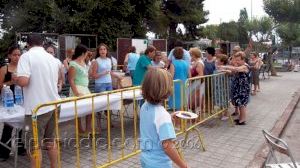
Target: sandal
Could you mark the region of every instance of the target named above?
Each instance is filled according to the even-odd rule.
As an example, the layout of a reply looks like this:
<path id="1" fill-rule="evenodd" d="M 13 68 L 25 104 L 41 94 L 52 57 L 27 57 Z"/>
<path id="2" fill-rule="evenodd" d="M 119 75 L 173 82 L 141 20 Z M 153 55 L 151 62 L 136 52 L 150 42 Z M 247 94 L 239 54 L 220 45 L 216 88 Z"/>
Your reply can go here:
<path id="1" fill-rule="evenodd" d="M 236 122 L 236 125 L 246 125 L 246 122 L 244 121 L 242 122 Z"/>
<path id="2" fill-rule="evenodd" d="M 236 125 L 246 125 L 246 122 L 245 121 L 241 122 L 240 123 L 239 119 L 236 119 L 234 120 Z"/>

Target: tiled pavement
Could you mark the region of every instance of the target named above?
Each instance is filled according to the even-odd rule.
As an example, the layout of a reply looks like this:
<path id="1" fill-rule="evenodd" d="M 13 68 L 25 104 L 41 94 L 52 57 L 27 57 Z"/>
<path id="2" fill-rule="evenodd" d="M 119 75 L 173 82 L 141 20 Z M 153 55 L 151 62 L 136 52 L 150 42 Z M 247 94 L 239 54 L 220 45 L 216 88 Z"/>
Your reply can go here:
<path id="1" fill-rule="evenodd" d="M 230 127 L 228 122 L 223 122 L 211 121 L 206 124 L 199 127 L 203 133 L 207 151 L 204 152 L 197 148 L 189 146 L 184 149 L 184 154 L 185 158 L 191 167 L 212 168 L 243 168 L 252 160 L 254 155 L 264 140 L 261 131 L 263 129 L 270 130 L 278 118 L 282 113 L 292 97 L 294 92 L 299 88 L 300 73 L 291 72 L 289 73 L 281 73 L 279 77 L 274 77 L 261 81 L 261 92 L 254 97 L 251 97 L 251 101 L 248 107 L 247 125 L 241 126 Z M 66 147 L 63 148 L 62 163 L 62 168 L 75 167 L 76 163 L 76 152 L 74 148 Z M 92 167 L 92 161 L 91 148 L 87 149 L 82 149 L 80 160 L 81 162 L 81 167 Z M 112 166 L 117 168 L 140 167 L 139 160 L 139 155 L 136 156 Z M 70 137 L 74 131 L 73 124 L 69 122 L 64 124 L 63 136 Z M 97 150 L 97 162 L 100 163 L 106 159 L 106 150 L 99 148 Z M 29 167 L 29 162 L 25 156 L 24 156 L 19 159 L 19 167 Z M 0 163 L 0 167 L 13 167 L 13 160 L 11 157 L 8 161 Z M 126 125 L 127 133 L 133 130 L 130 119 Z M 115 137 L 119 137 L 120 135 L 118 127 L 113 128 Z M 46 156 L 45 158 L 43 167 L 50 167 Z M 120 154 L 120 150 L 113 147 L 114 155 Z M 286 136 L 292 136 L 296 132 L 288 133 L 287 131 Z M 190 136 L 191 141 L 195 141 L 195 139 L 192 133 Z M 131 148 L 128 147 L 126 151 L 129 152 Z M 296 142 L 298 146 L 300 141 Z"/>
<path id="2" fill-rule="evenodd" d="M 298 105 L 295 110 L 295 111 L 291 117 L 291 118 L 281 137 L 288 145 L 295 160 L 299 163 L 300 161 L 300 104 L 298 104 Z M 287 156 L 278 154 L 276 158 L 280 161 L 278 162 L 291 162 L 291 161 Z"/>

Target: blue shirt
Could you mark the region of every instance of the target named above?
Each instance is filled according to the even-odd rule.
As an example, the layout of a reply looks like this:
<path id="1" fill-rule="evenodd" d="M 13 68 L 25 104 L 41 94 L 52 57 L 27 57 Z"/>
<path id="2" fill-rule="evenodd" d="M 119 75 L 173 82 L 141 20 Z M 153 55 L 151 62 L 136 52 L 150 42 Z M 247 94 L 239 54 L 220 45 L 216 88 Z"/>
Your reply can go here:
<path id="1" fill-rule="evenodd" d="M 128 66 L 128 70 L 132 71 L 133 69 L 134 71 L 139 58 L 139 55 L 135 53 L 129 53 L 128 58 L 128 63 L 127 68 Z"/>
<path id="2" fill-rule="evenodd" d="M 172 123 L 170 114 L 165 110 L 163 106 L 159 104 L 155 105 L 145 102 L 142 106 L 140 112 L 140 147 L 142 151 L 141 155 L 141 159 L 142 167 L 151 168 L 172 168 L 172 162 L 171 160 L 164 151 L 162 145 L 161 145 L 164 140 L 175 139 L 176 137 L 175 131 Z"/>
<path id="3" fill-rule="evenodd" d="M 100 58 L 100 57 L 96 59 L 98 66 L 97 73 L 103 73 L 105 71 L 111 71 L 112 67 L 112 60 L 109 58 Z M 110 73 L 105 75 L 104 75 L 100 77 L 95 80 L 95 83 L 112 83 L 112 81 Z"/>
<path id="4" fill-rule="evenodd" d="M 216 69 L 215 62 L 216 61 L 208 62 L 206 59 L 204 62 L 204 75 L 209 75 L 213 74 Z"/>
<path id="5" fill-rule="evenodd" d="M 185 98 L 183 93 L 181 93 L 181 91 L 185 85 L 185 83 L 187 80 L 189 76 L 189 66 L 186 61 L 185 61 L 182 59 L 176 59 L 172 61 L 172 63 L 174 66 L 174 80 L 181 80 L 181 83 L 179 82 L 174 82 L 173 93 L 173 95 L 169 97 L 169 99 L 168 104 L 170 108 L 174 108 L 177 110 L 181 109 L 181 108 L 183 105 L 182 100 L 186 99 Z M 175 98 L 175 103 L 174 100 L 174 96 Z M 183 85 L 181 85 L 182 82 Z"/>
<path id="6" fill-rule="evenodd" d="M 151 65 L 151 60 L 148 56 L 144 55 L 141 55 L 139 58 L 138 62 L 137 62 L 133 77 L 133 84 L 134 86 L 138 86 L 141 85 L 145 75 L 148 69 L 148 66 Z"/>
<path id="7" fill-rule="evenodd" d="M 185 60 L 189 66 L 191 63 L 191 57 L 188 51 L 184 49 L 183 48 L 184 53 L 183 54 L 183 60 Z M 172 49 L 169 54 L 168 57 L 169 60 L 173 62 L 174 59 L 175 61 L 175 58 L 173 54 L 174 50 L 175 49 Z"/>

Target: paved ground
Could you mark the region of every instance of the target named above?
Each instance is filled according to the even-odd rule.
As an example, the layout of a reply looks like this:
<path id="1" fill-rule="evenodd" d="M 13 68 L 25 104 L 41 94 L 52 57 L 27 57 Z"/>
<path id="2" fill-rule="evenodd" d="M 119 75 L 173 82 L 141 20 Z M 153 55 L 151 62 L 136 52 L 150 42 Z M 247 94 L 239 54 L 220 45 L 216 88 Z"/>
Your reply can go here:
<path id="1" fill-rule="evenodd" d="M 299 163 L 300 161 L 300 104 L 298 104 L 295 111 L 291 117 L 291 118 L 281 137 L 288 145 L 295 160 Z M 278 156 L 279 161 L 284 162 L 291 162 L 291 161 L 287 156 L 278 154 L 277 156 Z"/>
<path id="2" fill-rule="evenodd" d="M 241 126 L 230 127 L 228 122 L 221 122 L 218 126 L 216 120 L 210 122 L 200 127 L 203 133 L 207 151 L 204 152 L 194 147 L 185 147 L 184 152 L 185 158 L 191 167 L 214 168 L 243 168 L 252 160 L 254 155 L 264 140 L 261 131 L 263 129 L 270 130 L 278 118 L 282 113 L 292 97 L 294 92 L 299 88 L 300 73 L 291 72 L 289 73 L 281 73 L 279 77 L 272 77 L 261 82 L 261 92 L 252 98 L 248 108 L 247 125 Z M 62 167 L 75 167 L 76 153 L 75 148 L 65 147 L 63 150 L 62 163 Z M 120 168 L 135 167 L 140 167 L 139 160 L 139 156 L 135 156 L 112 167 Z M 287 139 L 288 143 L 292 143 L 298 150 L 300 141 L 294 140 L 296 137 L 296 130 L 298 134 L 300 130 L 291 129 L 287 129 L 283 137 Z M 91 150 L 82 149 L 81 158 L 81 163 L 82 167 L 91 167 L 91 158 L 92 160 Z M 97 162 L 100 163 L 106 158 L 106 150 L 98 146 L 97 151 Z M 67 131 L 63 131 L 63 136 L 71 136 L 73 131 L 71 123 L 66 123 L 65 127 Z M 24 156 L 19 159 L 19 167 L 28 167 L 28 163 L 27 157 Z M 11 157 L 7 162 L 0 163 L 0 167 L 13 167 L 13 160 Z M 127 129 L 125 130 L 129 132 L 133 130 L 132 121 L 128 120 Z M 114 137 L 118 137 L 120 134 L 119 128 L 113 128 L 114 132 Z M 117 148 L 113 148 L 113 157 L 120 154 L 120 150 Z M 44 159 L 44 167 L 48 167 L 49 164 L 47 159 Z M 299 118 L 292 122 L 299 125 Z M 191 136 L 191 141 L 195 140 L 192 134 Z M 128 152 L 133 148 L 129 148 L 124 152 Z M 128 137 L 132 137 L 134 135 L 128 135 Z M 289 142 L 289 138 L 293 139 Z"/>

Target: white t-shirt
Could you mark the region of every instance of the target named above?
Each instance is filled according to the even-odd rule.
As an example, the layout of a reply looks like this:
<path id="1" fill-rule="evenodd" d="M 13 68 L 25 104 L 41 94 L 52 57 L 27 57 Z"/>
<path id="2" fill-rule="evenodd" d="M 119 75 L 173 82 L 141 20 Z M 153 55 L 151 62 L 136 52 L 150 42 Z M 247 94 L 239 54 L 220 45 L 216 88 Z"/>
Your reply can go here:
<path id="1" fill-rule="evenodd" d="M 29 82 L 28 86 L 23 87 L 24 101 L 25 115 L 32 115 L 32 110 L 40 104 L 47 103 L 53 101 L 59 100 L 60 98 L 58 94 L 58 89 L 57 89 L 59 70 L 60 66 L 58 63 L 57 59 L 45 51 L 43 47 L 33 47 L 27 52 L 22 55 L 19 60 L 17 68 L 17 72 L 18 76 L 29 77 Z M 48 107 L 44 107 L 39 109 L 37 114 L 39 115 L 44 114 L 54 109 L 54 106 L 50 106 Z"/>
<path id="2" fill-rule="evenodd" d="M 158 62 L 160 63 L 156 63 L 153 61 L 151 61 L 152 66 L 155 67 L 160 68 L 164 68 L 165 64 L 163 61 Z"/>

